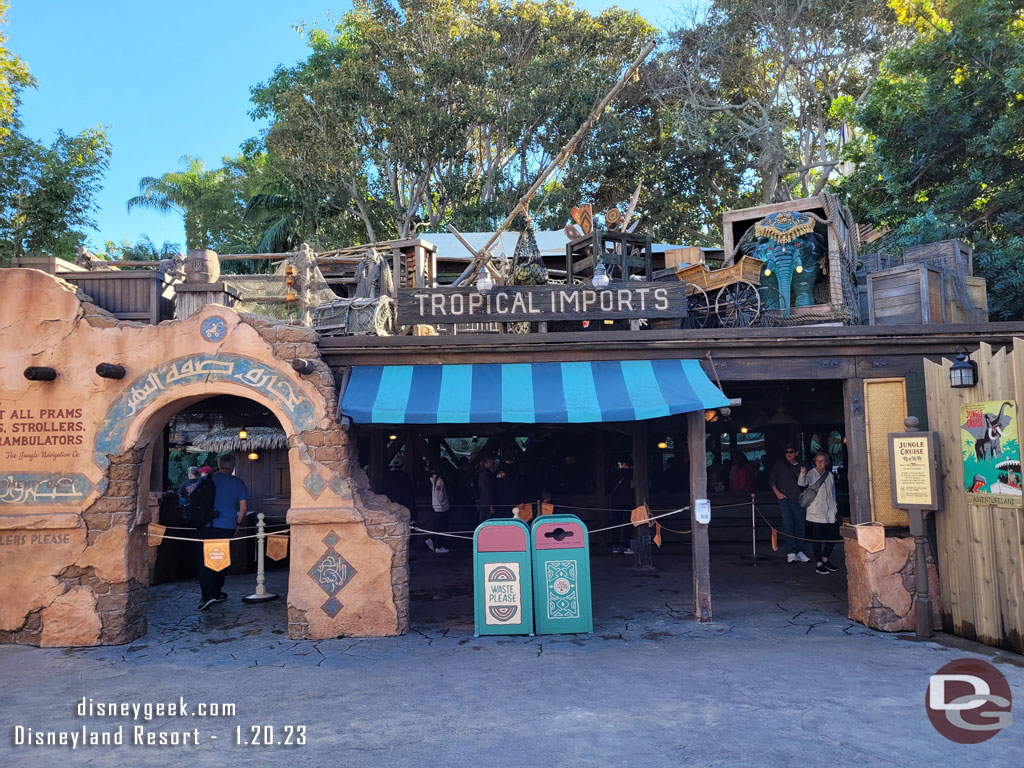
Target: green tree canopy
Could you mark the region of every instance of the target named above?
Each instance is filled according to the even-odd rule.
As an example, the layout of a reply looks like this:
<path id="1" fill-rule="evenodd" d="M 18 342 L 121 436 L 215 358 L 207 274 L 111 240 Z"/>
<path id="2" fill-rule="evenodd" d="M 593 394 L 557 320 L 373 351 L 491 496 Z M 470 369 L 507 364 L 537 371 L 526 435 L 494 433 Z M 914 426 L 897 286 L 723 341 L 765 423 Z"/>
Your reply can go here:
<path id="1" fill-rule="evenodd" d="M 358 0 L 331 34 L 316 28 L 309 33 L 310 57 L 295 67 L 282 70 L 253 90 L 254 116 L 272 121 L 263 138 L 272 165 L 282 174 L 299 209 L 304 236 L 316 244 L 329 221 L 357 221 L 369 239 L 409 236 L 419 228 L 436 229 L 449 221 L 464 229 L 487 228 L 503 217 L 539 171 L 556 153 L 654 31 L 638 14 L 612 8 L 595 17 L 564 0 L 522 0 L 504 3 L 470 0 Z M 570 167 L 560 184 L 585 177 L 598 190 L 604 174 L 583 171 Z M 573 163 L 590 162 L 585 151 Z M 606 162 L 597 171 L 613 168 Z"/>
<path id="2" fill-rule="evenodd" d="M 849 157 L 860 165 L 844 185 L 852 208 L 860 219 L 891 232 L 873 247 L 894 252 L 907 245 L 958 236 L 974 245 L 977 265 L 988 281 L 990 309 L 997 319 L 1024 319 L 1024 11 L 1016 0 L 949 0 L 945 2 L 893 2 L 904 22 L 918 31 L 918 37 L 907 50 L 894 52 L 886 58 L 878 82 L 857 117 L 864 133 L 851 147 Z"/>

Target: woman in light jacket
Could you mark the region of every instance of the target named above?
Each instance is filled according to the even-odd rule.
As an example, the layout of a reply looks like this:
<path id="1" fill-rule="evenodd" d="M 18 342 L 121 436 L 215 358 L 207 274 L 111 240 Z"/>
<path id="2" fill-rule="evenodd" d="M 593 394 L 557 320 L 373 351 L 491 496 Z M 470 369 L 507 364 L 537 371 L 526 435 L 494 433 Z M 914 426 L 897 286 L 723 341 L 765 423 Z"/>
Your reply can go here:
<path id="1" fill-rule="evenodd" d="M 831 563 L 829 558 L 835 546 L 834 540 L 839 538 L 838 511 L 836 499 L 834 475 L 829 471 L 829 457 L 823 452 L 817 452 L 814 457 L 814 468 L 800 473 L 797 483 L 803 487 L 811 487 L 824 475 L 825 479 L 819 487 L 813 501 L 806 509 L 806 517 L 816 563 L 816 573 L 824 575 L 838 570 L 837 566 Z M 822 540 L 828 540 L 822 549 Z"/>

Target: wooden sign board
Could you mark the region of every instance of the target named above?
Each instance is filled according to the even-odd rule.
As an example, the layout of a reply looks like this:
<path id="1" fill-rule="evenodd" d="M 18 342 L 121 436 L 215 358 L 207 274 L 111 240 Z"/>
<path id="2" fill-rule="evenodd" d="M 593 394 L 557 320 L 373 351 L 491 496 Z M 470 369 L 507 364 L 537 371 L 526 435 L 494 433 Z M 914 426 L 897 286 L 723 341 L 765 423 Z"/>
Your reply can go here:
<path id="1" fill-rule="evenodd" d="M 628 318 L 683 318 L 686 314 L 686 296 L 684 283 L 631 282 L 613 283 L 606 289 L 600 290 L 584 285 L 522 286 L 498 286 L 485 295 L 472 287 L 399 290 L 397 303 L 398 321 L 403 325 L 448 323 L 623 319 Z"/>
<path id="2" fill-rule="evenodd" d="M 941 480 L 938 461 L 938 438 L 936 432 L 914 431 L 916 432 L 888 433 L 890 460 L 892 506 L 897 509 L 938 510 L 941 504 Z"/>

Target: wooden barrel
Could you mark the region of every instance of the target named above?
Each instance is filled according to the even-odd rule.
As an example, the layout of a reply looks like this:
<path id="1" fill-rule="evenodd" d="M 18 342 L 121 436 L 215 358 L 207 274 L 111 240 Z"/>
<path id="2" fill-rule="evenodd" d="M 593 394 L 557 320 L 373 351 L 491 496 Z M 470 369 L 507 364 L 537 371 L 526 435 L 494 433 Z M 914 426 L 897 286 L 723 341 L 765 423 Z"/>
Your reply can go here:
<path id="1" fill-rule="evenodd" d="M 185 275 L 186 283 L 203 284 L 208 284 L 217 282 L 220 276 L 220 263 L 216 252 L 211 250 L 189 250 L 185 262 Z"/>

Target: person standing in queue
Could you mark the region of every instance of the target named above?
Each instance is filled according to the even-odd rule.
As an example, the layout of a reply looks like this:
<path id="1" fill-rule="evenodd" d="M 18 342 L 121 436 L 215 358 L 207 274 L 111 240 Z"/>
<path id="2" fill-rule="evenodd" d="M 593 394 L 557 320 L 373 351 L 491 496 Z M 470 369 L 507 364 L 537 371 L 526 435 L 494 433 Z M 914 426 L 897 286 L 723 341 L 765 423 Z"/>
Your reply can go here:
<path id="1" fill-rule="evenodd" d="M 231 539 L 244 519 L 247 511 L 248 491 L 243 481 L 233 475 L 235 460 L 232 455 L 228 454 L 218 458 L 218 472 L 213 475 L 212 481 L 216 491 L 214 501 L 214 517 L 210 525 L 197 532 L 202 539 Z M 214 603 L 225 600 L 229 597 L 223 590 L 225 575 L 224 571 L 214 571 L 204 566 L 200 569 L 200 582 L 202 594 L 199 610 L 204 610 Z"/>
<path id="2" fill-rule="evenodd" d="M 495 459 L 494 455 L 485 455 L 480 461 L 476 484 L 477 488 L 477 504 L 480 523 L 497 515 L 495 492 L 495 477 L 494 473 Z"/>
<path id="3" fill-rule="evenodd" d="M 805 529 L 805 511 L 798 501 L 801 489 L 798 481 L 801 475 L 807 468 L 798 461 L 796 446 L 790 444 L 785 447 L 785 457 L 776 463 L 769 477 L 769 484 L 778 501 L 779 510 L 782 518 L 783 532 L 788 548 L 787 562 L 809 562 L 810 558 L 803 552 L 803 540 Z"/>
<path id="4" fill-rule="evenodd" d="M 202 466 L 198 471 L 198 481 L 185 497 L 187 508 L 187 521 L 196 527 L 195 535 L 199 539 L 211 539 L 220 537 L 212 535 L 211 522 L 216 515 L 215 508 L 216 487 L 212 478 L 214 471 L 210 466 Z M 205 566 L 203 543 L 200 540 L 197 544 L 197 570 L 201 592 L 201 598 L 197 609 L 204 610 L 219 600 L 217 593 L 211 592 L 214 583 L 212 571 Z"/>
<path id="5" fill-rule="evenodd" d="M 817 488 L 815 498 L 806 509 L 806 519 L 809 523 L 816 566 L 816 573 L 826 575 L 839 569 L 829 559 L 839 535 L 837 520 L 838 511 L 836 497 L 835 478 L 829 468 L 829 456 L 823 452 L 817 452 L 814 457 L 814 467 L 808 471 L 802 471 L 798 482 L 801 487 L 814 487 L 823 476 L 825 478 Z M 826 541 L 823 551 L 822 541 Z"/>

